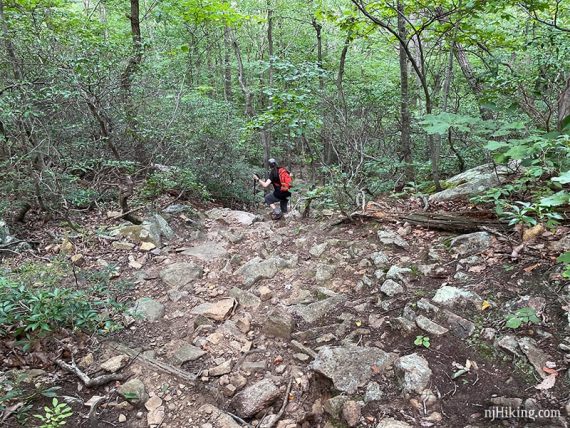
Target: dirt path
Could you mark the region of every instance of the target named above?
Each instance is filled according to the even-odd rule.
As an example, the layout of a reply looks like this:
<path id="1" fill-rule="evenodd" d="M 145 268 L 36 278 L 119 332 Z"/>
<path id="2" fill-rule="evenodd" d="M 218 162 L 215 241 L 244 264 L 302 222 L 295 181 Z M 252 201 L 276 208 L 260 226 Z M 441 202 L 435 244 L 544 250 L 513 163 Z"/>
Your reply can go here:
<path id="1" fill-rule="evenodd" d="M 504 244 L 484 232 L 458 238 L 407 226 L 393 229 L 379 224 L 328 226 L 328 222 L 290 218 L 280 222 L 262 221 L 248 213 L 217 209 L 210 211 L 199 230 L 181 227 L 161 250 L 148 253 L 143 269 L 130 269 L 136 281 L 135 313 L 127 329 L 107 340 L 81 364 L 86 371 L 93 371 L 109 359 L 119 367 L 132 360 L 122 371 L 131 375 L 127 382 L 82 393 L 86 400 L 90 394 L 107 397 L 91 426 L 199 428 L 252 426 L 281 428 L 355 426 L 392 427 L 428 427 L 497 426 L 501 415 L 510 415 L 506 425 L 541 424 L 545 426 L 565 426 L 569 381 L 566 375 L 570 339 L 563 334 L 568 325 L 558 303 L 549 297 L 557 284 L 548 280 L 548 264 L 525 270 L 526 265 L 504 265 Z M 504 327 L 505 316 L 523 307 L 533 307 L 543 323 L 514 329 Z M 534 387 L 556 370 L 560 370 L 553 387 L 542 391 Z M 511 417 L 538 415 L 538 410 L 550 410 L 549 417 L 537 420 Z"/>

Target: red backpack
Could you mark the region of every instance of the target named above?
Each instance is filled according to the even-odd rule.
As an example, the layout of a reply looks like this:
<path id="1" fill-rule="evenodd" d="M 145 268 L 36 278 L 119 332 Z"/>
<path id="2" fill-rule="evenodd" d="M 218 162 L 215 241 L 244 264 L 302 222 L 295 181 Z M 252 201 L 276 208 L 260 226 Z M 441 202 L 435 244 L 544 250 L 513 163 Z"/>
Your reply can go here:
<path id="1" fill-rule="evenodd" d="M 289 191 L 292 186 L 292 178 L 289 172 L 286 168 L 282 167 L 281 166 L 278 170 L 280 183 L 281 183 L 281 190 L 284 191 Z"/>

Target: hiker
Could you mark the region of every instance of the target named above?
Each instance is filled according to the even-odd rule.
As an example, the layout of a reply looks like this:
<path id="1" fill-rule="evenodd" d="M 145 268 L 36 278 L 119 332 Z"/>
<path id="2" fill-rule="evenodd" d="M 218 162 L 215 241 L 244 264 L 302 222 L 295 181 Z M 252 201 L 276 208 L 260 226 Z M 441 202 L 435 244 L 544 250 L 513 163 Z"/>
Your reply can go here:
<path id="1" fill-rule="evenodd" d="M 288 210 L 288 199 L 291 195 L 290 190 L 292 184 L 292 180 L 289 172 L 286 168 L 278 166 L 275 159 L 272 158 L 268 161 L 271 171 L 268 179 L 264 181 L 254 173 L 254 178 L 263 188 L 267 188 L 272 184 L 274 188 L 274 191 L 265 195 L 265 203 L 273 209 L 272 216 L 274 220 L 280 219 Z"/>

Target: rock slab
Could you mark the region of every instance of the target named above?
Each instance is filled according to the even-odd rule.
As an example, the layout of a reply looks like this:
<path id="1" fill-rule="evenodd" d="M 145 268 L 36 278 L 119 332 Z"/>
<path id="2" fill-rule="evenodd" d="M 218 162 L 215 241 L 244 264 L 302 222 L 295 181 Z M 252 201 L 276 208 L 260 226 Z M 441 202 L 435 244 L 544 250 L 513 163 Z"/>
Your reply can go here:
<path id="1" fill-rule="evenodd" d="M 270 379 L 264 379 L 248 387 L 235 395 L 231 402 L 232 406 L 240 417 L 247 418 L 251 417 L 257 413 L 264 409 L 280 396 L 280 390 Z"/>

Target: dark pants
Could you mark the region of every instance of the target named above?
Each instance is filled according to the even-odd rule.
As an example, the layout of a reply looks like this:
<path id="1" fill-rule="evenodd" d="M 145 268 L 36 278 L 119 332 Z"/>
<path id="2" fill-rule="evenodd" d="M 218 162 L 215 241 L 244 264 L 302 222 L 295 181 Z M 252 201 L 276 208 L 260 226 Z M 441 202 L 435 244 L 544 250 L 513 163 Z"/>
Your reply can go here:
<path id="1" fill-rule="evenodd" d="M 280 208 L 282 213 L 286 213 L 288 210 L 288 196 L 284 197 L 279 197 L 275 195 L 275 190 L 274 192 L 268 193 L 266 194 L 264 199 L 266 204 L 269 205 L 276 203 L 280 203 Z M 290 197 L 290 192 L 281 192 L 284 196 L 288 193 Z"/>

